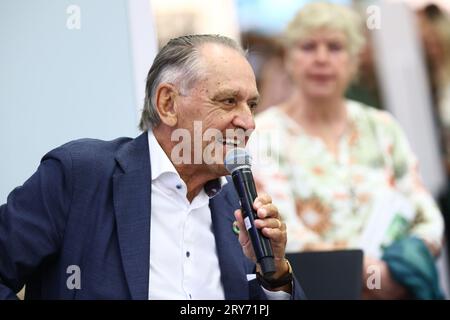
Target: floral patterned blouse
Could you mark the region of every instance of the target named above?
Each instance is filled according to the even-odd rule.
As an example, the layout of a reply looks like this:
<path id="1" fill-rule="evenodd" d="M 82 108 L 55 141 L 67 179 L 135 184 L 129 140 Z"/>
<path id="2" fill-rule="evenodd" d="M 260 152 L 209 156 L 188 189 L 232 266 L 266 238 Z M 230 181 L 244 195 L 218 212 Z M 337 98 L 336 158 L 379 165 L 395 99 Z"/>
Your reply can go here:
<path id="1" fill-rule="evenodd" d="M 418 236 L 434 247 L 440 249 L 443 235 L 443 219 L 435 201 L 422 185 L 418 172 L 418 165 L 405 136 L 399 125 L 389 113 L 371 108 L 354 101 L 347 101 L 346 107 L 350 125 L 339 141 L 337 156 L 330 152 L 321 139 L 305 133 L 301 126 L 278 107 L 271 107 L 256 117 L 256 129 L 249 143 L 253 158 L 253 172 L 259 192 L 264 191 L 271 196 L 287 226 L 288 237 L 287 252 L 295 252 L 315 248 L 317 244 L 327 244 L 344 248 L 361 248 L 364 235 L 369 242 L 377 237 L 366 230 L 371 223 L 380 234 L 384 222 L 382 216 L 392 208 L 393 194 L 406 200 L 411 212 L 407 220 L 407 227 L 394 229 L 397 234 L 388 239 L 383 235 L 383 244 L 394 240 L 402 232 Z"/>

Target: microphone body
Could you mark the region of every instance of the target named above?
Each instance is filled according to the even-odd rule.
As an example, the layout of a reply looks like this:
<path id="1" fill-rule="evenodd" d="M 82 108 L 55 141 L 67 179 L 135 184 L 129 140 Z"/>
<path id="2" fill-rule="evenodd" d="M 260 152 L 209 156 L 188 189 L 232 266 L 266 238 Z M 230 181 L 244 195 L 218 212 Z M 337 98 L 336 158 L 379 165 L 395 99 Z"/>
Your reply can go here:
<path id="1" fill-rule="evenodd" d="M 269 239 L 264 236 L 261 231 L 255 227 L 254 222 L 257 217 L 256 211 L 253 207 L 254 200 L 256 199 L 257 195 L 256 189 L 250 165 L 250 158 L 244 149 L 237 149 L 243 151 L 237 151 L 245 154 L 243 156 L 236 158 L 236 151 L 232 150 L 235 154 L 227 155 L 225 163 L 228 170 L 231 174 L 234 185 L 240 199 L 241 207 L 245 226 L 249 235 L 257 260 L 265 277 L 270 277 L 276 271 L 275 267 L 274 258 L 272 247 Z M 235 164 L 230 166 L 231 160 L 238 160 L 245 161 L 244 165 Z"/>

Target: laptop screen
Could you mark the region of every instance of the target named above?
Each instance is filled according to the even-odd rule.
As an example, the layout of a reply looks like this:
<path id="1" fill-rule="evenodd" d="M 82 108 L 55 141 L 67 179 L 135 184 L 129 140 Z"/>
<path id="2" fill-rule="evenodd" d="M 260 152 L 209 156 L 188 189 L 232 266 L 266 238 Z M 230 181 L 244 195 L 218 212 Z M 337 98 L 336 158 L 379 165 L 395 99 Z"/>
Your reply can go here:
<path id="1" fill-rule="evenodd" d="M 348 300 L 361 299 L 363 282 L 362 284 L 363 250 L 337 250 L 335 251 L 315 251 L 286 254 L 286 258 L 290 261 L 293 271 L 301 285 L 308 299 L 315 299 L 326 300 L 333 299 L 342 300 L 340 299 Z"/>

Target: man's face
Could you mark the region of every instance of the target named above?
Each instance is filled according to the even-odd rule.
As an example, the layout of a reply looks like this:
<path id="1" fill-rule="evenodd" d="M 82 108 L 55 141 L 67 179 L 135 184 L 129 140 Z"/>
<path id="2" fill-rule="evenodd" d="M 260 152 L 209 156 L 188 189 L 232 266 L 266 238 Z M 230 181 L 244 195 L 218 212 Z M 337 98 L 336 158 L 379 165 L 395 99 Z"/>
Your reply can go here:
<path id="1" fill-rule="evenodd" d="M 200 172 L 206 172 L 216 177 L 228 174 L 223 165 L 223 159 L 228 149 L 238 146 L 244 147 L 249 136 L 239 138 L 230 136 L 230 132 L 253 130 L 255 126 L 252 112 L 258 102 L 258 94 L 255 77 L 252 68 L 244 57 L 234 50 L 217 44 L 205 44 L 200 49 L 201 59 L 205 72 L 189 91 L 186 95 L 178 95 L 175 101 L 178 121 L 176 127 L 187 129 L 192 137 L 192 143 L 191 158 Z M 198 164 L 200 148 L 201 150 L 201 164 Z"/>

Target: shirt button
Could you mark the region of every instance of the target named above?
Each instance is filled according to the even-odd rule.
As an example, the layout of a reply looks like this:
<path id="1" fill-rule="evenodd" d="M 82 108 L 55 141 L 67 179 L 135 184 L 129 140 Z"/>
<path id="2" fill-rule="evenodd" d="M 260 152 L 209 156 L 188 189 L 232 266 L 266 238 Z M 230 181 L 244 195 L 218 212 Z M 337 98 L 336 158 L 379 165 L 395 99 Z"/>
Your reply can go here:
<path id="1" fill-rule="evenodd" d="M 182 187 L 182 185 L 181 184 L 177 184 L 176 187 L 176 188 L 180 190 Z"/>
<path id="2" fill-rule="evenodd" d="M 186 257 L 189 258 L 190 256 L 190 252 L 188 251 L 186 251 Z"/>
<path id="3" fill-rule="evenodd" d="M 190 295 L 189 293 L 189 298 L 192 299 L 191 293 Z"/>

